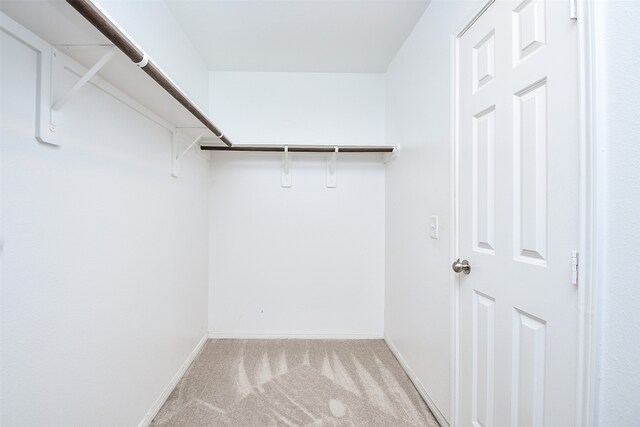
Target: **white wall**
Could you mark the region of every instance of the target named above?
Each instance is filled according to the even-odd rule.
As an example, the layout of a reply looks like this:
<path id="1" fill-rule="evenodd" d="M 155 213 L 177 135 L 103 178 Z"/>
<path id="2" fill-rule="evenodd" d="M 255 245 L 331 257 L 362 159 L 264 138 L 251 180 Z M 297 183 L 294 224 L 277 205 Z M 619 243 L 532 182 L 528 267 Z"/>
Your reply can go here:
<path id="1" fill-rule="evenodd" d="M 387 75 L 387 143 L 401 145 L 400 156 L 388 164 L 386 179 L 386 262 L 385 335 L 403 357 L 443 416 L 450 420 L 450 394 L 451 388 L 450 365 L 450 190 L 450 159 L 449 155 L 450 115 L 449 71 L 450 57 L 450 36 L 457 24 L 468 14 L 473 3 L 461 1 L 433 1 L 422 17 L 390 66 Z M 428 221 L 431 215 L 438 215 L 440 227 L 438 240 L 429 239 Z"/>
<path id="2" fill-rule="evenodd" d="M 121 0 L 99 0 L 98 2 L 107 12 L 146 52 L 155 62 L 185 93 L 206 115 L 208 111 L 209 103 L 208 95 L 209 85 L 209 72 L 205 63 L 198 53 L 167 5 L 164 0 L 143 1 Z"/>
<path id="3" fill-rule="evenodd" d="M 596 2 L 596 23 L 597 95 L 596 110 L 599 152 L 599 184 L 600 223 L 599 238 L 600 297 L 599 316 L 600 320 L 599 391 L 596 397 L 597 426 L 631 426 L 640 424 L 640 280 L 640 164 L 640 122 L 638 112 L 640 108 L 640 35 L 637 19 L 640 14 L 640 3 L 635 1 Z"/>
<path id="4" fill-rule="evenodd" d="M 210 85 L 211 95 L 210 111 L 226 134 L 236 143 L 317 144 L 383 145 L 385 140 L 385 74 L 310 73 L 212 72 Z"/>
<path id="5" fill-rule="evenodd" d="M 170 177 L 170 133 L 92 85 L 85 86 L 64 108 L 65 127 L 60 148 L 41 144 L 35 141 L 36 54 L 3 32 L 1 39 L 1 228 L 1 424 L 9 426 L 137 426 L 206 332 L 208 260 L 208 162 L 197 153 L 190 153 L 183 159 L 180 179 Z M 67 85 L 78 79 L 69 73 Z"/>
<path id="6" fill-rule="evenodd" d="M 278 154 L 216 153 L 212 167 L 211 204 L 211 269 L 209 327 L 211 334 L 230 336 L 270 335 L 347 336 L 382 336 L 383 323 L 384 260 L 384 166 L 379 155 L 371 157 L 340 155 L 338 162 L 338 188 L 326 188 L 326 157 L 322 155 L 292 155 L 293 188 L 281 188 L 281 158 Z M 226 133 L 237 143 L 382 143 L 384 134 L 384 75 L 358 75 L 254 73 L 212 73 L 211 110 Z"/>

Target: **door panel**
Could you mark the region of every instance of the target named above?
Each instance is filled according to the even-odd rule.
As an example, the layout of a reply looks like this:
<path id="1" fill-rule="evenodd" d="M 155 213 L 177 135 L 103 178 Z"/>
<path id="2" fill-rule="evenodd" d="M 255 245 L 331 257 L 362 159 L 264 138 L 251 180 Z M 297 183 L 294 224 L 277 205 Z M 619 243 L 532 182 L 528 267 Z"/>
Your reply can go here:
<path id="1" fill-rule="evenodd" d="M 476 291 L 473 296 L 473 316 L 474 322 L 472 368 L 473 373 L 472 398 L 472 416 L 481 426 L 493 425 L 494 388 L 493 381 L 495 356 L 494 352 L 495 346 L 495 300 Z"/>
<path id="2" fill-rule="evenodd" d="M 520 261 L 545 266 L 546 262 L 547 230 L 546 224 L 547 208 L 547 172 L 546 149 L 547 143 L 546 120 L 546 81 L 542 80 L 516 94 L 514 98 L 514 133 L 513 138 L 514 160 L 514 197 L 514 237 L 515 259 Z"/>
<path id="3" fill-rule="evenodd" d="M 459 169 L 460 257 L 471 262 L 471 274 L 460 274 L 460 342 L 460 426 L 569 426 L 574 424 L 577 340 L 577 287 L 571 283 L 571 251 L 578 247 L 578 131 L 577 36 L 575 22 L 568 18 L 568 1 L 544 0 L 496 0 L 458 40 Z"/>
<path id="4" fill-rule="evenodd" d="M 546 356 L 545 347 L 546 343 L 545 334 L 546 322 L 520 310 L 514 309 L 513 366 L 511 377 L 512 405 L 511 410 L 513 426 L 543 426 L 545 360 Z"/>
<path id="5" fill-rule="evenodd" d="M 495 247 L 495 126 L 495 105 L 474 116 L 473 143 L 473 210 L 472 214 L 473 228 L 474 250 L 493 255 Z"/>

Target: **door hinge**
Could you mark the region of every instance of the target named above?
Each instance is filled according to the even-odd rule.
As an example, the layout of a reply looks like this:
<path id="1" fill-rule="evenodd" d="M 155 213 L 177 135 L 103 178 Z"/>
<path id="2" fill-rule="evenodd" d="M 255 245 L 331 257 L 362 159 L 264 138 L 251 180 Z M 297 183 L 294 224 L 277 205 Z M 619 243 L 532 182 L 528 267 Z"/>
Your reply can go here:
<path id="1" fill-rule="evenodd" d="M 578 281 L 579 277 L 578 278 L 579 264 L 579 252 L 577 251 L 572 251 L 571 264 L 571 280 L 572 284 L 577 285 L 578 285 Z"/>
<path id="2" fill-rule="evenodd" d="M 577 1 L 579 0 L 570 0 L 570 19 L 573 20 L 577 20 Z"/>

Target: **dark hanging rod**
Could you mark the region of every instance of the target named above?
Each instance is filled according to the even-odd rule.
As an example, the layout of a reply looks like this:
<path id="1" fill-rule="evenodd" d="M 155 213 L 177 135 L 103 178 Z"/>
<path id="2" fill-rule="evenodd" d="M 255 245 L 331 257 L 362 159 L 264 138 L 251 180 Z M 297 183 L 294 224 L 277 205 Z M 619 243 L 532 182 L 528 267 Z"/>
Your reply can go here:
<path id="1" fill-rule="evenodd" d="M 138 49 L 138 47 L 112 22 L 103 13 L 91 0 L 67 0 L 68 3 L 107 38 L 130 59 L 144 71 L 166 91 L 184 107 L 206 127 L 212 132 L 225 144 L 230 147 L 232 143 L 188 98 L 157 66 L 154 62 Z"/>
<path id="2" fill-rule="evenodd" d="M 280 145 L 276 146 L 270 145 L 234 145 L 230 147 L 206 145 L 201 145 L 201 150 L 220 151 L 261 152 L 285 152 L 285 145 Z M 395 147 L 391 146 L 337 146 L 339 153 L 390 153 L 394 151 Z M 288 145 L 287 148 L 288 152 L 307 152 L 330 153 L 335 152 L 336 146 L 316 146 Z"/>

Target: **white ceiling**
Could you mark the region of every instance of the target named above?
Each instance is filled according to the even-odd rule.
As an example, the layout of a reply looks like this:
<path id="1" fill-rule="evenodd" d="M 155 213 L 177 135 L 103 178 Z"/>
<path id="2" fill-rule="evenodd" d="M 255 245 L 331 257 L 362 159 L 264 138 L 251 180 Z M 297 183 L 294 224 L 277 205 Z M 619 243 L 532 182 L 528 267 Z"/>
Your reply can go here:
<path id="1" fill-rule="evenodd" d="M 191 41 L 210 69 L 216 71 L 336 72 L 384 72 L 426 8 L 430 0 L 174 0 L 166 2 Z"/>

